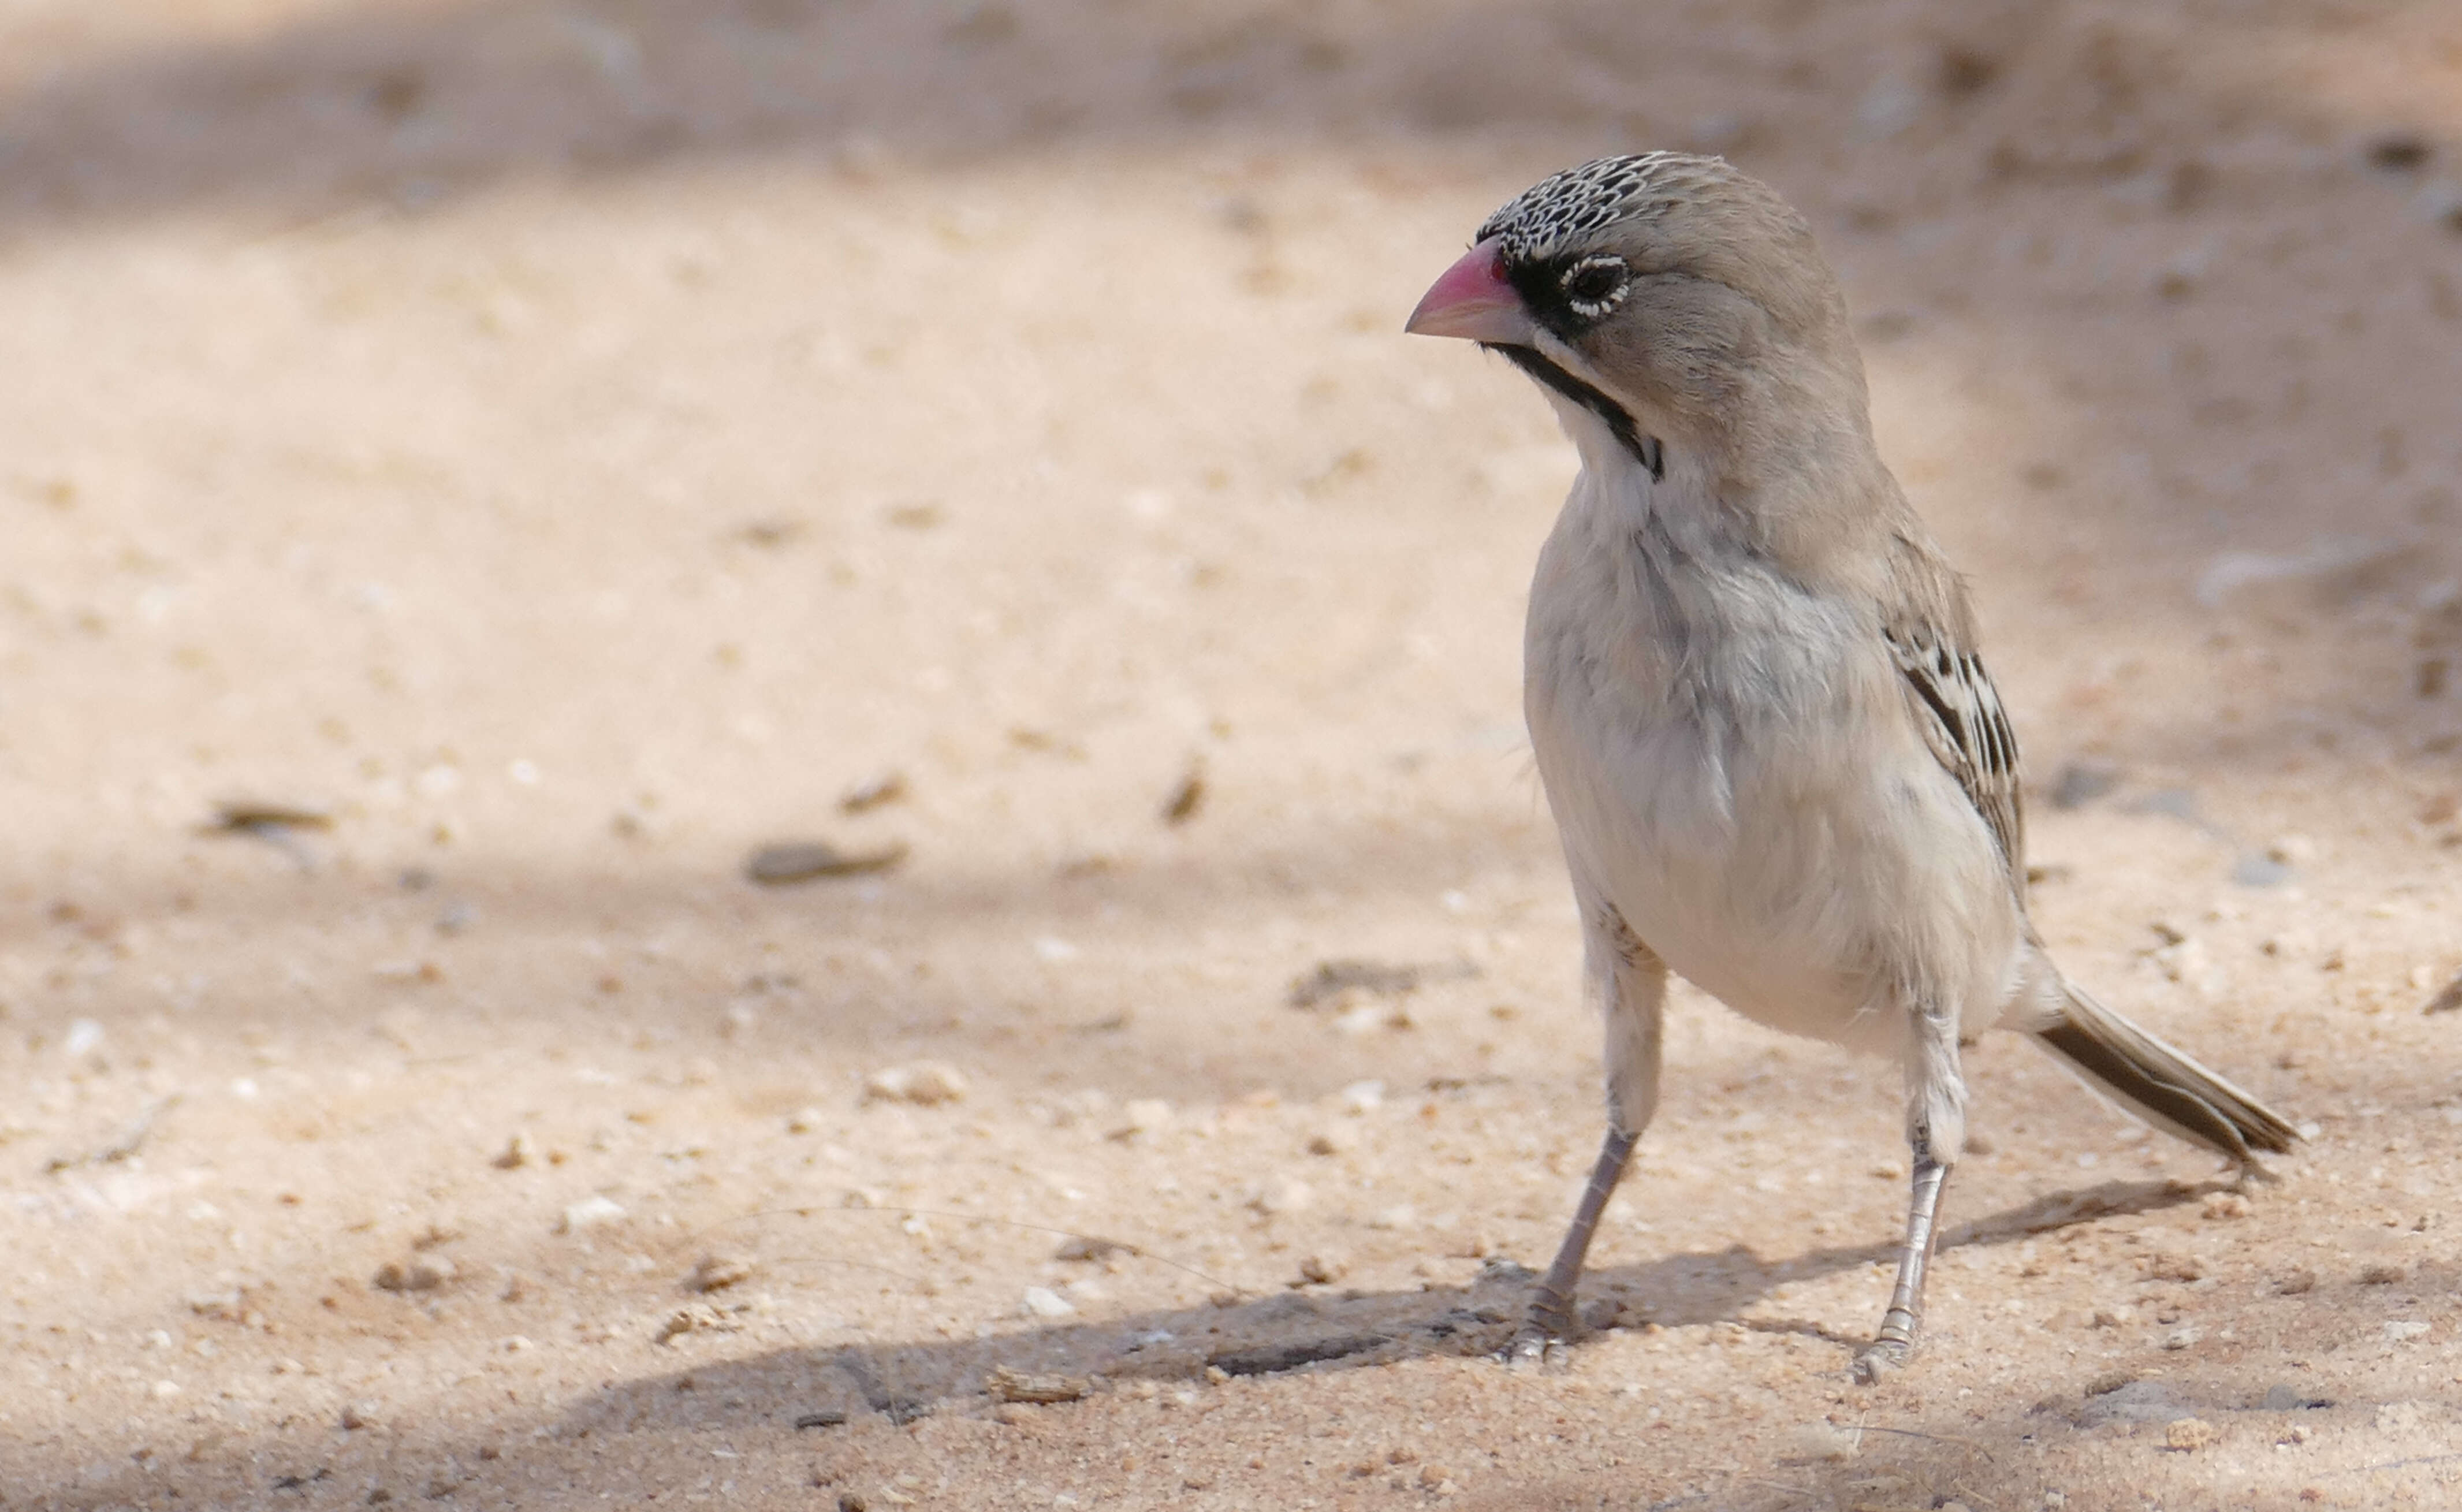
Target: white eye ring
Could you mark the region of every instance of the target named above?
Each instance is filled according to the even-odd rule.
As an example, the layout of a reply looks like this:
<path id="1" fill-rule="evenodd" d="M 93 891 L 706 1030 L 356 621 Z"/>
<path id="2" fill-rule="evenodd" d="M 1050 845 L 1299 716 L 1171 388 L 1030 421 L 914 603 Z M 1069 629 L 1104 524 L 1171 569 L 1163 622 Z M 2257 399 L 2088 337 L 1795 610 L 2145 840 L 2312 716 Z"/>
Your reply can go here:
<path id="1" fill-rule="evenodd" d="M 1622 258 L 1609 254 L 1593 254 L 1583 257 L 1566 270 L 1560 282 L 1568 308 L 1585 318 L 1595 319 L 1605 316 L 1620 305 L 1630 290 L 1630 270 Z M 1611 271 L 1617 276 L 1613 286 L 1598 297 L 1585 298 L 1572 292 L 1575 282 L 1600 270 Z"/>

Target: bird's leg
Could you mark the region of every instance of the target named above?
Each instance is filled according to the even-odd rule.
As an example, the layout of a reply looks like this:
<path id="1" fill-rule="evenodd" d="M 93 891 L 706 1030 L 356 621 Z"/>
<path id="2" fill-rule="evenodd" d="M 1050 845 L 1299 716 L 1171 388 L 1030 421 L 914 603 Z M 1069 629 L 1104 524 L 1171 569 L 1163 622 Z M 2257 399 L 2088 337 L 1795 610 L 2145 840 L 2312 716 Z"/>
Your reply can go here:
<path id="1" fill-rule="evenodd" d="M 1854 1365 L 1855 1379 L 1868 1385 L 1907 1363 L 1922 1318 L 1926 1275 L 1935 1243 L 1938 1207 L 1948 1176 L 1964 1145 L 1966 1091 L 1962 1074 L 1955 1014 L 1928 1003 L 1914 1013 L 1907 1070 L 1910 1099 L 1909 1136 L 1911 1157 L 1911 1189 L 1907 1227 L 1891 1299 L 1874 1341 L 1857 1355 Z"/>
<path id="2" fill-rule="evenodd" d="M 1870 1384 L 1907 1362 L 1921 1321 L 1926 1277 L 1935 1242 L 1937 1209 L 1951 1166 L 1935 1157 L 1928 1130 L 1920 1125 L 1911 1133 L 1912 1173 L 1911 1206 L 1891 1299 L 1874 1341 L 1857 1355 L 1853 1372 L 1860 1383 Z"/>
<path id="3" fill-rule="evenodd" d="M 1555 1257 L 1532 1295 L 1523 1323 L 1511 1350 L 1516 1358 L 1534 1358 L 1544 1353 L 1548 1345 L 1570 1339 L 1576 1329 L 1573 1309 L 1575 1288 L 1600 1218 L 1628 1163 L 1639 1134 L 1610 1126 L 1573 1219 Z"/>
<path id="4" fill-rule="evenodd" d="M 1654 1112 L 1661 1058 L 1661 1015 L 1668 979 L 1665 965 L 1633 935 L 1614 908 L 1601 903 L 1587 908 L 1586 948 L 1593 979 L 1599 983 L 1605 1010 L 1608 1132 L 1577 1210 L 1555 1257 L 1531 1296 L 1524 1321 L 1508 1351 L 1514 1359 L 1537 1358 L 1576 1332 L 1575 1288 L 1598 1222 L 1625 1170 L 1639 1136 Z"/>

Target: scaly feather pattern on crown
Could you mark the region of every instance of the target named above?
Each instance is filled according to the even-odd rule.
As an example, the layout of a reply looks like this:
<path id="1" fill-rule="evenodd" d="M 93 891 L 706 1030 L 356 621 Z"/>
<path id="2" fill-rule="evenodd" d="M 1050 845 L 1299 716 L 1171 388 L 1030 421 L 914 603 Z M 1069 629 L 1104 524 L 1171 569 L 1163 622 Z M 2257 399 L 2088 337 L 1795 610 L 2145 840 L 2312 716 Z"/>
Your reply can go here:
<path id="1" fill-rule="evenodd" d="M 1552 258 L 1580 238 L 1627 219 L 1658 215 L 1707 184 L 1739 176 L 1722 159 L 1694 157 L 1664 150 L 1602 158 L 1554 174 L 1528 188 L 1501 208 L 1480 227 L 1474 241 L 1501 237 L 1501 250 L 1509 264 Z"/>

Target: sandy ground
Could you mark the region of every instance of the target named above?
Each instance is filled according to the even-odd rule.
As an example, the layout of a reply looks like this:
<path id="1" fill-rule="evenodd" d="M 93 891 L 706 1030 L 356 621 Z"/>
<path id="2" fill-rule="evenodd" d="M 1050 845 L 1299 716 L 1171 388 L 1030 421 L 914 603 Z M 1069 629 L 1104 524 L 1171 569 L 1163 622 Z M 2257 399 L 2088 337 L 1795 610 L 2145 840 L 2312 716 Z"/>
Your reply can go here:
<path id="1" fill-rule="evenodd" d="M 0 9 L 0 1506 L 1480 1507 L 2014 1509 L 2446 1506 L 2462 1481 L 2461 1020 L 2420 1011 L 2462 963 L 2462 14 L 2430 2 L 2126 4 L 784 0 L 11 0 Z M 1400 316 L 1490 207 L 1541 173 L 1599 150 L 1656 143 L 1725 150 L 1807 209 L 1859 310 L 1887 453 L 1973 578 L 2033 769 L 2040 919 L 2073 973 L 2314 1125 L 2277 1185 L 2225 1191 L 2209 1159 L 2131 1127 L 2016 1041 L 1974 1051 L 1978 1117 L 1917 1367 L 1871 1391 L 1846 1371 L 1883 1303 L 1904 1177 L 1893 1074 L 1678 996 L 1665 1108 L 1595 1252 L 1588 1337 L 1560 1371 L 1491 1361 L 1598 1137 L 1597 1054 L 1561 871 L 1517 720 L 1520 599 L 1572 461 L 1536 393 L 1475 351 L 1399 336 Z M 905 857 L 890 871 L 763 888 L 745 859 L 786 839 Z M 214 830 L 235 799 L 331 817 Z M 1328 961 L 1373 962 L 1368 982 L 1293 997 Z"/>

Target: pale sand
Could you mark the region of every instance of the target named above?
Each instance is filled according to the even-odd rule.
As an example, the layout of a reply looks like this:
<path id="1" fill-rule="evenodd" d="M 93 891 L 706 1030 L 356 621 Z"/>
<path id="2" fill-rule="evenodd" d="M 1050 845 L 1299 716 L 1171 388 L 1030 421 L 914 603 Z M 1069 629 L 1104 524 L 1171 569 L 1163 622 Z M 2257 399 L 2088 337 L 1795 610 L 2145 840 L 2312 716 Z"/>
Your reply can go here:
<path id="1" fill-rule="evenodd" d="M 0 1506 L 604 1506 L 1911 1508 L 2441 1506 L 2458 1476 L 2457 1019 L 2418 1012 L 2454 970 L 2462 669 L 2423 698 L 2424 663 L 2462 655 L 2454 413 L 2462 347 L 2462 13 L 2440 5 L 1044 4 L 14 2 L 0 12 L 0 810 L 9 817 L 0 1007 Z M 1978 1121 L 1916 1367 L 1871 1391 L 1845 1372 L 1883 1304 L 1905 1161 L 1893 1074 L 1678 997 L 1665 1107 L 1595 1251 L 1596 1332 L 1557 1372 L 1486 1359 L 1555 1239 L 1599 1134 L 1595 1029 L 1577 994 L 1575 925 L 1518 724 L 1520 595 L 1572 461 L 1531 386 L 1466 347 L 1402 338 L 1400 317 L 1488 209 L 1544 171 L 1609 147 L 1721 147 L 1812 216 L 1860 311 L 1886 451 L 1978 589 L 1992 663 L 2030 751 L 2041 926 L 2080 980 L 2320 1129 L 2275 1187 L 2213 1194 L 2211 1160 L 2127 1123 L 2014 1040 L 1973 1051 Z M 763 891 L 740 875 L 758 844 L 909 845 L 893 873 Z M 1409 994 L 1286 1005 L 1289 984 L 1334 958 L 1449 968 Z M 333 828 L 273 837 L 200 832 L 227 797 L 331 805 Z M 2197 601 L 2218 558 L 2333 553 L 2347 537 L 2375 554 Z M 934 1106 L 863 1099 L 867 1075 L 925 1060 L 955 1067 L 966 1095 Z M 1082 1402 L 995 1406 L 995 1367 L 1092 1378 Z M 2068 810 L 2047 797 L 2072 763 L 2116 767 L 2118 787 Z M 908 795 L 849 817 L 839 794 L 894 770 Z M 2370 165 L 2372 137 L 2417 130 L 2425 164 Z M 706 1255 L 752 1267 L 706 1297 L 682 1288 Z M 1066 1261 L 1062 1229 L 1147 1250 Z M 1160 815 L 1195 765 L 1205 792 L 1183 824 Z"/>

